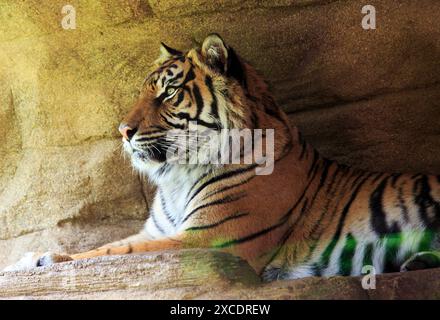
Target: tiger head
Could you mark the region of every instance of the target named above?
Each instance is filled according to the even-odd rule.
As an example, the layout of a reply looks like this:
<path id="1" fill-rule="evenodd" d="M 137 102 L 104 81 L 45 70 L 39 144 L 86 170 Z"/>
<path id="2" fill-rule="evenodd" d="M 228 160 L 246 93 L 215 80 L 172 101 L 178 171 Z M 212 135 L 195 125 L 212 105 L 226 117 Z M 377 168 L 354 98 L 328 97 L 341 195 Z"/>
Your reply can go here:
<path id="1" fill-rule="evenodd" d="M 149 174 L 164 170 L 167 165 L 167 152 L 176 142 L 170 138 L 169 132 L 179 130 L 181 136 L 190 130 L 190 125 L 195 126 L 197 131 L 209 130 L 236 129 L 274 128 L 286 121 L 284 115 L 276 105 L 264 82 L 250 65 L 246 63 L 216 34 L 211 34 L 203 42 L 200 48 L 194 48 L 184 53 L 169 47 L 162 43 L 160 49 L 160 56 L 155 62 L 144 82 L 138 100 L 120 125 L 119 130 L 123 137 L 124 148 L 129 153 L 135 167 L 140 170 Z"/>

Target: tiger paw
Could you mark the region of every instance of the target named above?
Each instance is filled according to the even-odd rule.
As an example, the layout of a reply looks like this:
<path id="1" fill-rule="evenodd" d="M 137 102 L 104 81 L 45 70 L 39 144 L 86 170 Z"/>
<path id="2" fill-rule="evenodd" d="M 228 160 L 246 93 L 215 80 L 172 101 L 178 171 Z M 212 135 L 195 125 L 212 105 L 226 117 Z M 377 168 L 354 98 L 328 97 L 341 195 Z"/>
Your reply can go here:
<path id="1" fill-rule="evenodd" d="M 51 252 L 47 252 L 43 254 L 40 253 L 28 252 L 18 262 L 3 269 L 3 271 L 15 271 L 32 269 L 32 268 L 45 266 L 57 263 L 73 260 L 69 255 L 56 254 Z"/>
<path id="2" fill-rule="evenodd" d="M 408 271 L 412 271 L 440 267 L 440 253 L 436 252 L 431 252 L 427 251 L 425 252 L 420 252 L 415 254 L 410 258 L 403 263 L 400 270 L 403 272 Z"/>
<path id="3" fill-rule="evenodd" d="M 57 263 L 65 262 L 73 260 L 70 256 L 63 254 L 58 254 L 51 252 L 46 252 L 46 253 L 40 256 L 37 262 L 37 267 L 45 266 Z"/>

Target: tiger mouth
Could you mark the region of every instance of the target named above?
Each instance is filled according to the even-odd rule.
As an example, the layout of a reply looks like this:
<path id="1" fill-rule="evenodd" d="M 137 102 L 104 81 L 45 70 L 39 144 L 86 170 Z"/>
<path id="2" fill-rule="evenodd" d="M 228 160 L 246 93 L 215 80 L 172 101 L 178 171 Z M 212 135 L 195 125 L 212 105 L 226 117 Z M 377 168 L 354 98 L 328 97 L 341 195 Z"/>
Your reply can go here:
<path id="1" fill-rule="evenodd" d="M 144 162 L 154 161 L 155 162 L 166 162 L 167 158 L 167 151 L 161 146 L 155 146 L 153 147 L 149 147 L 148 149 L 144 150 L 132 148 L 133 150 L 132 157 L 136 158 Z"/>

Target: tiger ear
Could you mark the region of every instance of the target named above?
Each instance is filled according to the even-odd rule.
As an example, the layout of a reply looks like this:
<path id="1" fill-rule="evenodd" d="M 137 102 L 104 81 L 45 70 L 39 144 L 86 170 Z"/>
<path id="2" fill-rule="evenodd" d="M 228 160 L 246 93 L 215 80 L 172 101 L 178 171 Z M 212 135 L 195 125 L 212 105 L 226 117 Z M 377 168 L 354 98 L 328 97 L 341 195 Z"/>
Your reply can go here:
<path id="1" fill-rule="evenodd" d="M 159 59 L 168 59 L 174 56 L 179 56 L 183 54 L 182 52 L 175 49 L 171 48 L 165 44 L 166 43 L 161 42 L 160 49 L 160 55 Z"/>
<path id="2" fill-rule="evenodd" d="M 221 37 L 217 34 L 209 34 L 203 42 L 201 52 L 202 55 L 206 64 L 213 69 L 222 73 L 224 73 L 227 71 L 228 59 L 228 51 L 227 47 Z"/>

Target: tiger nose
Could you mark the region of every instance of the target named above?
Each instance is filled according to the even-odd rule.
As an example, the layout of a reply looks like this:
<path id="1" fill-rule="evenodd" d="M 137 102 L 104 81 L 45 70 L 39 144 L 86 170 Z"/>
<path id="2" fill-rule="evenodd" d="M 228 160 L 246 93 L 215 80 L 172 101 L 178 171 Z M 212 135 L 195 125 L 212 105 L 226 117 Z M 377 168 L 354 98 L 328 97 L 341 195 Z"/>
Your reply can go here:
<path id="1" fill-rule="evenodd" d="M 128 141 L 130 141 L 137 131 L 137 128 L 132 128 L 127 125 L 122 123 L 119 127 L 119 130 L 122 136 Z"/>

